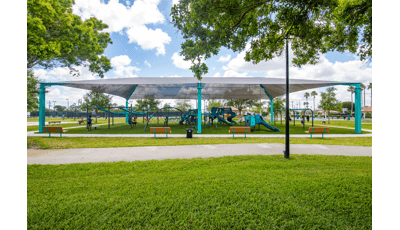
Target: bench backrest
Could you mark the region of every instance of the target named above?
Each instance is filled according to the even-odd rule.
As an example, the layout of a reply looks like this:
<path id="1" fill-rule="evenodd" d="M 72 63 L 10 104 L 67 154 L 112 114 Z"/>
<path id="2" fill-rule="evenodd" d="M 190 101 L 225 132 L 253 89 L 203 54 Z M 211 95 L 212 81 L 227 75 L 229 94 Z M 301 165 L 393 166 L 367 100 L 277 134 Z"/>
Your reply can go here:
<path id="1" fill-rule="evenodd" d="M 323 133 L 325 129 L 325 133 L 326 133 L 329 131 L 329 127 L 310 127 L 309 130 L 310 134 L 311 132 L 315 133 Z M 313 131 L 314 128 L 314 132 Z"/>
<path id="2" fill-rule="evenodd" d="M 166 133 L 165 129 L 167 129 L 167 133 L 171 133 L 170 127 L 150 127 L 150 133 L 155 133 L 153 132 L 158 133 Z M 154 132 L 153 130 L 154 128 Z"/>
<path id="3" fill-rule="evenodd" d="M 45 126 L 47 127 L 43 127 L 43 132 L 47 132 L 54 133 L 63 132 L 63 128 L 61 127 L 49 127 Z"/>
<path id="4" fill-rule="evenodd" d="M 251 132 L 251 127 L 230 127 L 230 133 L 233 133 L 233 129 L 235 129 L 235 133 L 246 133 L 244 132 L 249 133 Z M 247 128 L 247 132 L 246 130 Z"/>

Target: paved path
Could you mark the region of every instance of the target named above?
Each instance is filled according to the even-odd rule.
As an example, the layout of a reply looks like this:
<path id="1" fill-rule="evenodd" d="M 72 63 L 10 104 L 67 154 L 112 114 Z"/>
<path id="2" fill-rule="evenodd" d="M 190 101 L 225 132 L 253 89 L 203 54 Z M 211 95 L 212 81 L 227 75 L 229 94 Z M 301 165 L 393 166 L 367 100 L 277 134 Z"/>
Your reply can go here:
<path id="1" fill-rule="evenodd" d="M 113 148 L 96 148 L 76 149 L 54 150 L 28 150 L 27 164 L 65 164 L 78 163 L 101 162 L 133 161 L 140 160 L 152 160 L 195 158 L 200 157 L 204 158 L 209 157 L 216 157 L 242 155 L 283 155 L 285 144 L 278 144 L 266 143 L 264 144 L 234 144 L 212 145 L 198 145 L 176 146 L 133 147 Z M 330 155 L 361 156 L 372 156 L 372 147 L 350 146 L 326 145 L 317 145 L 291 144 L 291 154 L 308 154 L 313 155 L 317 154 Z"/>

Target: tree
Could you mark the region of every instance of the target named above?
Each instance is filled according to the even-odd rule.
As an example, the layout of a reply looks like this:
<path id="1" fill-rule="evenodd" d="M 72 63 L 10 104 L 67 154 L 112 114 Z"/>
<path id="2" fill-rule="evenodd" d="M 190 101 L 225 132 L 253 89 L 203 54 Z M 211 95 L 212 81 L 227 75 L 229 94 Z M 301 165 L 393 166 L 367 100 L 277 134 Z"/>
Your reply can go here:
<path id="1" fill-rule="evenodd" d="M 39 95 L 39 90 L 38 83 L 40 83 L 39 79 L 35 76 L 34 75 L 32 70 L 28 70 L 27 73 L 27 111 L 33 112 L 31 111 L 36 110 L 38 110 L 39 107 L 39 103 L 38 99 Z"/>
<path id="2" fill-rule="evenodd" d="M 163 107 L 164 108 L 170 108 L 171 107 L 169 103 L 165 103 Z"/>
<path id="3" fill-rule="evenodd" d="M 362 83 L 360 83 L 360 87 L 363 92 L 364 90 L 364 100 L 363 107 L 365 107 L 365 92 L 366 86 Z"/>
<path id="4" fill-rule="evenodd" d="M 257 103 L 257 100 L 253 99 L 229 99 L 231 100 L 227 100 L 227 106 L 234 107 L 236 107 L 238 109 L 239 113 L 240 116 L 241 114 L 241 112 L 244 108 L 251 107 L 256 103 Z"/>
<path id="5" fill-rule="evenodd" d="M 142 99 L 136 101 L 137 105 L 135 106 L 137 110 L 147 110 L 149 109 L 153 111 L 157 111 L 159 109 L 158 106 L 160 103 L 160 101 L 159 100 L 151 99 L 147 99 L 141 100 Z"/>
<path id="6" fill-rule="evenodd" d="M 355 104 L 351 103 L 353 102 L 348 101 L 344 101 L 343 103 L 342 101 L 342 108 L 347 108 L 349 112 L 350 111 L 355 110 Z"/>
<path id="7" fill-rule="evenodd" d="M 319 107 L 320 108 L 326 111 L 328 111 L 328 124 L 330 124 L 330 111 L 333 110 L 340 110 L 341 103 L 336 99 L 336 94 L 334 91 L 337 89 L 333 87 L 329 87 L 326 92 L 321 93 L 321 99 Z"/>
<path id="8" fill-rule="evenodd" d="M 102 55 L 108 44 L 112 44 L 109 34 L 101 31 L 109 27 L 101 21 L 93 17 L 83 22 L 79 16 L 72 14 L 72 5 L 75 0 L 27 0 L 27 69 L 40 66 L 45 68 L 64 67 L 68 67 L 75 76 L 79 76 L 79 72 L 74 67 L 83 65 L 88 67 L 91 72 L 103 77 L 105 72 L 111 69 L 110 61 L 107 57 Z"/>
<path id="9" fill-rule="evenodd" d="M 187 110 L 191 109 L 191 105 L 190 100 L 186 99 L 182 99 L 184 100 L 177 100 L 176 103 L 176 108 L 177 108 L 183 111 L 189 111 Z"/>
<path id="10" fill-rule="evenodd" d="M 209 101 L 207 108 L 208 111 L 211 111 L 212 107 L 218 107 L 216 108 L 222 107 L 224 106 L 223 101 L 219 100 L 211 99 L 213 100 Z"/>
<path id="11" fill-rule="evenodd" d="M 255 113 L 259 113 L 268 115 L 269 113 L 269 111 L 266 106 L 265 108 L 266 101 L 258 101 L 254 103 L 253 106 L 250 111 Z"/>
<path id="12" fill-rule="evenodd" d="M 57 105 L 55 107 L 54 105 L 54 110 L 57 112 L 62 112 L 66 111 L 66 107 L 65 106 Z"/>
<path id="13" fill-rule="evenodd" d="M 185 40 L 181 45 L 182 50 L 180 54 L 186 60 L 192 61 L 191 70 L 200 81 L 202 75 L 208 73 L 208 68 L 203 60 L 219 53 L 222 46 L 235 51 L 246 51 L 245 59 L 247 62 L 251 61 L 256 64 L 263 60 L 267 61 L 277 56 L 281 56 L 285 48 L 285 41 L 288 37 L 291 42 L 291 48 L 294 52 L 293 64 L 299 67 L 305 64 L 316 64 L 321 54 L 336 50 L 340 52 L 347 50 L 354 53 L 358 52 L 362 60 L 372 58 L 372 0 L 313 1 L 305 0 L 249 0 L 245 1 L 237 0 L 216 0 L 212 1 L 182 0 L 171 9 L 172 23 L 182 33 Z M 249 42 L 249 47 L 245 47 Z M 358 33 L 362 30 L 363 34 Z"/>
<path id="14" fill-rule="evenodd" d="M 313 98 L 313 110 L 315 110 L 316 109 L 315 104 L 315 97 L 319 94 L 315 91 L 313 91 L 312 90 L 311 95 Z"/>
<path id="15" fill-rule="evenodd" d="M 372 83 L 373 82 L 369 83 L 368 88 L 369 89 L 371 90 L 371 107 L 372 105 Z"/>
<path id="16" fill-rule="evenodd" d="M 353 86 L 348 86 L 350 87 L 346 90 L 351 93 L 351 103 L 352 103 L 350 116 L 352 116 L 353 112 L 353 95 L 355 92 L 355 87 Z"/>
<path id="17" fill-rule="evenodd" d="M 86 111 L 86 107 L 93 107 L 95 108 L 96 118 L 96 124 L 97 122 L 98 107 L 102 107 L 108 109 L 109 104 L 111 104 L 112 96 L 103 94 L 103 93 L 92 91 L 84 95 L 83 100 L 83 104 L 82 102 L 81 109 L 84 111 Z"/>
<path id="18" fill-rule="evenodd" d="M 308 97 L 310 97 L 310 95 L 307 91 L 304 95 L 304 96 L 306 99 L 306 103 L 303 104 L 308 108 Z"/>

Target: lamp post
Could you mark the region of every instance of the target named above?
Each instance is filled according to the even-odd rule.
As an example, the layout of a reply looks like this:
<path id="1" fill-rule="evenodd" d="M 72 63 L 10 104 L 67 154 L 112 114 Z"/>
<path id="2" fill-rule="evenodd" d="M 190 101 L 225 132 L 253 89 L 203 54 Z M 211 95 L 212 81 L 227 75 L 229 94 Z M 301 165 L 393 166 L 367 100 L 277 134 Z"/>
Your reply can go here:
<path id="1" fill-rule="evenodd" d="M 286 103 L 286 114 L 285 134 L 285 145 L 284 158 L 289 158 L 290 154 L 289 133 L 289 91 L 290 93 L 289 86 L 289 58 L 288 45 L 288 41 L 286 37 Z"/>

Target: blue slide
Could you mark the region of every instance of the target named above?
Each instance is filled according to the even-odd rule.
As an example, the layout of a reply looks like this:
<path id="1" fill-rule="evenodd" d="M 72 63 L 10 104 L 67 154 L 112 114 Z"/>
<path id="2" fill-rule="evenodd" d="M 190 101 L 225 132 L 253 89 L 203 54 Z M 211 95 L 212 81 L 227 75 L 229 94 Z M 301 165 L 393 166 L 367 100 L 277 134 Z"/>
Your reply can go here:
<path id="1" fill-rule="evenodd" d="M 274 127 L 270 125 L 266 122 L 264 121 L 260 115 L 256 115 L 256 118 L 255 123 L 257 124 L 261 124 L 265 126 L 267 128 L 271 130 L 276 132 L 280 132 L 280 130 L 275 127 Z"/>
<path id="2" fill-rule="evenodd" d="M 215 107 L 212 107 L 211 111 L 211 115 L 214 117 L 217 117 L 219 121 L 221 121 L 227 124 L 228 125 L 232 125 L 234 124 L 230 123 L 227 121 L 222 117 L 220 117 L 217 113 L 217 109 L 219 108 Z"/>

